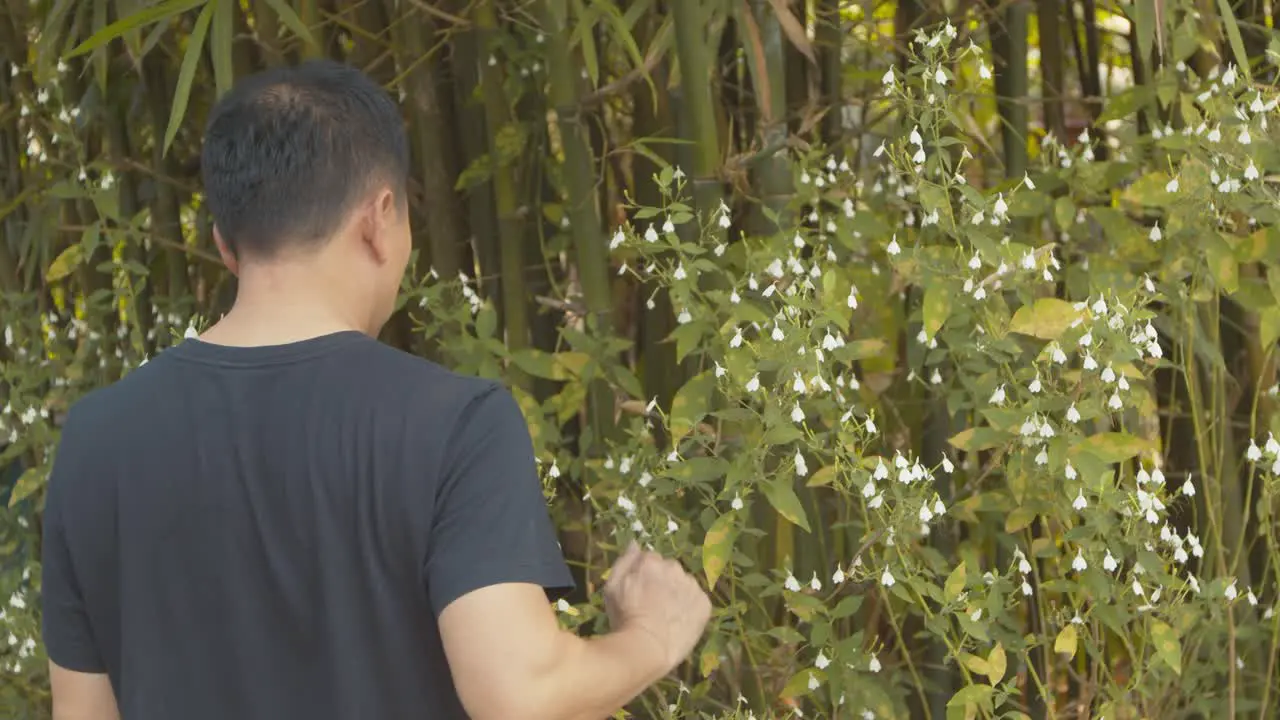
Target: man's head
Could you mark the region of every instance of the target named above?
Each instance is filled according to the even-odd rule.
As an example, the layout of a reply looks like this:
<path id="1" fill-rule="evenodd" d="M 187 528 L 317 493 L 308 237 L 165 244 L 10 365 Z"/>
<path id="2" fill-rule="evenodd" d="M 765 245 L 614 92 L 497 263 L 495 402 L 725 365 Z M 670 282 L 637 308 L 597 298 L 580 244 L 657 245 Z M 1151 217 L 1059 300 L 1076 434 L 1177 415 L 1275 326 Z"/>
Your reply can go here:
<path id="1" fill-rule="evenodd" d="M 333 61 L 312 61 L 297 66 L 275 68 L 243 79 L 214 106 L 205 134 L 201 166 L 207 201 L 215 224 L 215 240 L 226 264 L 247 285 L 255 269 L 288 267 L 294 274 L 315 270 L 318 280 L 332 286 L 335 271 L 344 274 L 334 292 L 343 292 L 368 315 L 359 321 L 377 327 L 389 317 L 410 250 L 406 189 L 409 160 L 408 145 L 401 116 L 390 96 L 361 71 Z"/>

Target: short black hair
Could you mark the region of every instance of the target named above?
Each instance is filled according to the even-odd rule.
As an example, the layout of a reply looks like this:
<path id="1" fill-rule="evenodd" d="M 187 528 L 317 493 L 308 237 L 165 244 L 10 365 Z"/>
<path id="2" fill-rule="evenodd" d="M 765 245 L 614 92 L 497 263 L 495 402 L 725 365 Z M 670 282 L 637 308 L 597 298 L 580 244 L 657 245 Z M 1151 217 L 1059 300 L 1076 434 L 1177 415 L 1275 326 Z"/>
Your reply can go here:
<path id="1" fill-rule="evenodd" d="M 361 70 L 332 60 L 314 60 L 291 66 L 276 67 L 241 79 L 214 107 L 207 123 L 200 168 L 210 213 L 224 240 L 237 255 L 271 258 L 287 244 L 315 242 L 328 236 L 360 200 L 379 183 L 389 183 L 404 207 L 410 153 L 402 116 L 390 95 Z"/>

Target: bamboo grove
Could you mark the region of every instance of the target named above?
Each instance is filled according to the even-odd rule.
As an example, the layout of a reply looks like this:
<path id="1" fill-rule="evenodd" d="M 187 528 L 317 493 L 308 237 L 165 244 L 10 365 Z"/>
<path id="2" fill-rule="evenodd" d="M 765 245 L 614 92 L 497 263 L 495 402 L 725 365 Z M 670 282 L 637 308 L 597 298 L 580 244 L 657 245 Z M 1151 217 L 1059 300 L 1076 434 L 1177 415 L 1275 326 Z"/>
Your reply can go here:
<path id="1" fill-rule="evenodd" d="M 1053 251 L 1086 278 L 1113 245 L 1142 240 L 1160 206 L 1143 172 L 1170 174 L 1179 150 L 1164 146 L 1125 166 L 1125 143 L 1155 142 L 1190 128 L 1201 101 L 1188 81 L 1239 73 L 1260 89 L 1272 86 L 1280 48 L 1265 0 L 140 0 L 0 0 L 0 294 L 1 326 L 48 334 L 52 316 L 77 315 L 84 325 L 51 362 L 10 336 L 0 348 L 0 406 L 17 416 L 19 393 L 41 386 L 47 423 L 21 443 L 0 418 L 0 450 L 10 514 L 0 516 L 0 592 L 23 586 L 37 560 L 40 493 L 59 418 L 76 391 L 118 379 L 128 360 L 84 349 L 88 336 L 119 337 L 147 358 L 190 326 L 227 310 L 236 288 L 217 258 L 200 192 L 198 160 L 204 117 L 236 78 L 273 65 L 327 55 L 361 67 L 400 99 L 411 140 L 415 256 L 402 305 L 385 330 L 384 341 L 451 366 L 504 378 L 545 418 L 530 425 L 536 444 L 569 448 L 579 471 L 550 474 L 548 488 L 586 604 L 607 561 L 598 547 L 614 540 L 596 525 L 588 476 L 613 468 L 613 448 L 635 421 L 658 414 L 691 421 L 653 425 L 651 443 L 665 452 L 704 422 L 687 404 L 712 364 L 699 354 L 668 283 L 638 275 L 614 251 L 628 237 L 681 213 L 673 247 L 731 247 L 799 228 L 812 232 L 836 204 L 810 200 L 809 171 L 828 163 L 870 178 L 882 146 L 912 129 L 899 107 L 885 103 L 886 83 L 919 62 L 912 44 L 952 27 L 951 47 L 978 46 L 984 61 L 948 59 L 950 132 L 945 154 L 970 156 L 963 183 L 1010 194 L 1055 152 L 1081 154 L 1117 169 L 1084 189 L 1041 180 L 1037 204 L 1013 207 L 1013 235 L 1052 238 L 1078 224 L 1087 239 Z M 1238 244 L 1148 257 L 1152 267 L 1208 258 L 1211 283 L 1158 303 L 1160 333 L 1173 345 L 1151 376 L 1152 403 L 1138 421 L 1162 447 L 1164 477 L 1205 479 L 1202 491 L 1173 524 L 1202 538 L 1216 571 L 1276 602 L 1271 497 L 1243 458 L 1274 423 L 1280 238 L 1261 214 Z M 896 656 L 904 679 L 883 692 L 886 717 L 1274 717 L 1277 646 L 1261 641 L 1237 652 L 1236 616 L 1226 619 L 1228 650 L 1183 639 L 1180 663 L 1231 661 L 1197 689 L 1222 715 L 1158 692 L 1103 698 L 1102 685 L 1146 682 L 1134 657 L 1146 651 L 1096 633 L 1099 655 L 1076 654 L 1077 632 L 1047 625 L 1062 608 L 1037 605 L 1056 588 L 1040 583 L 1009 635 L 1048 638 L 1008 658 L 1010 696 L 995 710 L 1006 650 L 979 657 L 930 635 L 927 615 L 897 616 L 889 593 L 871 593 L 833 626 L 879 636 L 886 665 Z M 965 456 L 987 469 L 1004 460 L 965 434 L 981 413 L 957 408 L 913 374 L 922 357 L 915 338 L 958 312 L 923 283 L 903 281 L 852 313 L 845 332 L 860 344 L 855 364 L 875 401 L 884 455 Z M 736 561 L 817 579 L 873 541 L 848 529 L 819 482 L 751 507 L 759 531 Z M 816 709 L 821 717 L 859 717 L 858 709 L 797 699 L 807 676 L 786 651 L 759 658 L 731 639 L 703 652 L 680 677 L 726 718 L 740 695 L 763 718 Z M 995 536 L 1048 538 L 1066 554 L 1068 533 L 1045 513 L 980 507 L 975 494 L 943 482 L 938 501 L 973 516 L 928 538 L 929 552 L 959 568 L 1019 564 Z M 40 717 L 49 695 L 30 647 L 0 644 L 0 705 L 17 717 Z M 873 202 L 859 236 L 878 249 L 923 232 L 897 201 Z M 789 600 L 767 595 L 748 616 L 790 649 L 798 612 Z M 720 525 L 684 494 L 679 499 L 708 546 Z M 696 284 L 700 293 L 726 292 L 726 279 L 709 270 Z M 1280 169 L 1280 153 L 1257 148 L 1264 181 Z M 665 717 L 655 695 L 630 708 L 637 717 Z M 967 693 L 975 675 L 993 677 L 981 696 Z M 730 404 L 722 392 L 706 392 L 708 408 Z M 983 563 L 956 549 L 984 546 Z"/>

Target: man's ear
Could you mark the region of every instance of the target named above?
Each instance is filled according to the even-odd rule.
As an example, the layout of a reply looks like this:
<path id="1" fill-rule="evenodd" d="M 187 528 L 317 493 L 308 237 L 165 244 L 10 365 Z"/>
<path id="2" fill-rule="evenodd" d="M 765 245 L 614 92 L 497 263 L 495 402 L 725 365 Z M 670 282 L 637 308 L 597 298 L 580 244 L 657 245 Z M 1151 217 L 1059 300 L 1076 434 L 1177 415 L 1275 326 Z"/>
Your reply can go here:
<path id="1" fill-rule="evenodd" d="M 390 188 L 384 187 L 377 192 L 367 209 L 362 222 L 364 240 L 379 263 L 387 262 L 392 255 L 390 229 L 394 227 L 398 219 L 400 210 L 395 194 Z"/>
<path id="2" fill-rule="evenodd" d="M 213 229 L 213 238 L 220 257 L 224 264 L 233 275 L 238 277 L 238 260 L 234 252 L 222 236 L 219 228 L 215 225 Z"/>

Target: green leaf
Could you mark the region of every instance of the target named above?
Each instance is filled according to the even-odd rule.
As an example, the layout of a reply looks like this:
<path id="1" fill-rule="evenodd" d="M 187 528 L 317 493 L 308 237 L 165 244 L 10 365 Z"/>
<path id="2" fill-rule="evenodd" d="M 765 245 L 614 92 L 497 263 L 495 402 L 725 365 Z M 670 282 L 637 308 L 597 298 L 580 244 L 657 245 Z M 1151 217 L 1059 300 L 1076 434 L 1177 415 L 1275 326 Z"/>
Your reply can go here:
<path id="1" fill-rule="evenodd" d="M 1151 57 L 1152 50 L 1156 34 L 1156 16 L 1154 4 L 1157 0 L 1131 0 L 1132 6 L 1131 14 L 1136 32 L 1140 57 L 1146 58 Z"/>
<path id="2" fill-rule="evenodd" d="M 1167 624 L 1159 620 L 1152 619 L 1151 628 L 1151 638 L 1156 650 L 1156 656 L 1172 669 L 1180 677 L 1182 667 L 1181 660 L 1182 650 L 1180 641 L 1175 630 Z"/>
<path id="3" fill-rule="evenodd" d="M 84 258 L 83 250 L 81 244 L 73 244 L 64 249 L 53 261 L 49 266 L 45 274 L 46 282 L 56 282 L 70 275 L 82 262 Z"/>
<path id="4" fill-rule="evenodd" d="M 1105 463 L 1115 463 L 1131 458 L 1142 452 L 1150 449 L 1149 441 L 1125 432 L 1107 432 L 1091 436 L 1076 444 L 1072 450 L 1072 454 L 1082 452 L 1087 453 Z"/>
<path id="5" fill-rule="evenodd" d="M 32 467 L 25 470 L 16 482 L 11 492 L 9 503 L 10 508 L 37 492 L 44 484 L 44 476 L 39 467 Z"/>
<path id="6" fill-rule="evenodd" d="M 210 0 L 215 7 L 210 40 L 210 51 L 215 81 L 215 97 L 220 97 L 231 88 L 234 76 L 233 60 L 234 16 L 238 4 L 236 0 Z"/>
<path id="7" fill-rule="evenodd" d="M 187 41 L 187 47 L 180 68 L 163 145 L 163 150 L 166 154 L 182 124 L 187 108 L 194 78 L 203 50 L 205 40 L 213 15 L 215 4 L 211 2 L 206 4 L 197 19 L 191 34 Z"/>
<path id="8" fill-rule="evenodd" d="M 702 549 L 703 571 L 707 580 L 707 587 L 712 590 L 722 573 L 728 565 L 731 555 L 736 534 L 735 517 L 734 513 L 727 513 L 718 517 L 706 534 Z"/>
<path id="9" fill-rule="evenodd" d="M 1054 649 L 1055 653 L 1065 655 L 1068 659 L 1073 658 L 1076 652 L 1078 643 L 1078 636 L 1074 624 L 1068 623 L 1060 632 L 1056 638 L 1054 644 Z"/>
<path id="10" fill-rule="evenodd" d="M 286 0 L 264 0 L 276 14 L 279 20 L 295 34 L 313 49 L 318 49 L 318 45 L 309 28 Z"/>
<path id="11" fill-rule="evenodd" d="M 806 513 L 795 491 L 789 474 L 783 473 L 761 484 L 767 500 L 779 514 L 790 522 L 809 532 L 810 528 Z"/>
<path id="12" fill-rule="evenodd" d="M 704 417 L 710 408 L 711 392 L 715 384 L 715 378 L 711 371 L 705 371 L 687 381 L 674 396 L 670 412 L 669 427 L 674 441 L 678 442 L 690 433 Z"/>
<path id="13" fill-rule="evenodd" d="M 1249 58 L 1243 43 L 1238 23 L 1234 15 L 1228 0 L 1218 0 L 1219 11 L 1223 21 L 1228 39 L 1235 58 L 1238 71 L 1246 82 L 1251 79 Z"/>
<path id="14" fill-rule="evenodd" d="M 952 310 L 953 292 L 942 283 L 935 280 L 925 291 L 922 308 L 924 329 L 927 337 L 934 338 L 948 318 Z"/>
<path id="15" fill-rule="evenodd" d="M 961 654 L 960 659 L 965 668 L 976 674 L 984 675 L 988 675 L 990 668 L 988 662 L 984 659 L 975 655 L 966 652 Z"/>
<path id="16" fill-rule="evenodd" d="M 140 11 L 130 14 L 103 28 L 67 53 L 66 58 L 74 57 L 88 53 L 131 31 L 155 23 L 160 22 L 205 4 L 209 0 L 164 0 L 164 1 Z"/>
<path id="17" fill-rule="evenodd" d="M 815 668 L 801 670 L 793 675 L 784 687 L 780 694 L 780 698 L 785 699 L 799 698 L 810 694 L 809 685 L 812 678 L 816 678 L 821 684 L 825 679 L 825 673 Z"/>
<path id="18" fill-rule="evenodd" d="M 993 686 L 999 683 L 1003 678 L 1007 670 L 1007 659 L 1003 646 L 998 642 L 987 658 L 987 664 L 990 670 L 986 674 Z"/>
<path id="19" fill-rule="evenodd" d="M 966 585 L 966 565 L 963 560 L 949 575 L 946 580 L 944 586 L 944 597 L 947 602 L 952 602 L 963 592 Z"/>
<path id="20" fill-rule="evenodd" d="M 1081 317 L 1080 311 L 1076 310 L 1073 304 L 1057 298 L 1040 298 L 1030 305 L 1024 305 L 1015 312 L 1010 325 L 1010 331 L 1035 337 L 1046 340 L 1056 340 L 1077 320 Z"/>
<path id="21" fill-rule="evenodd" d="M 831 619 L 836 620 L 841 619 L 849 616 L 856 612 L 861 606 L 863 602 L 864 596 L 860 595 L 849 595 L 842 599 L 831 613 Z"/>
<path id="22" fill-rule="evenodd" d="M 1104 109 L 1099 115 L 1097 123 L 1104 123 L 1123 118 L 1133 114 L 1150 103 L 1154 96 L 1154 89 L 1148 85 L 1138 85 L 1114 95 L 1108 100 Z"/>

